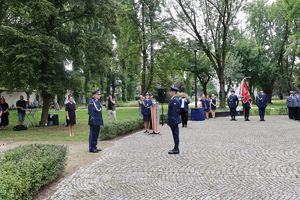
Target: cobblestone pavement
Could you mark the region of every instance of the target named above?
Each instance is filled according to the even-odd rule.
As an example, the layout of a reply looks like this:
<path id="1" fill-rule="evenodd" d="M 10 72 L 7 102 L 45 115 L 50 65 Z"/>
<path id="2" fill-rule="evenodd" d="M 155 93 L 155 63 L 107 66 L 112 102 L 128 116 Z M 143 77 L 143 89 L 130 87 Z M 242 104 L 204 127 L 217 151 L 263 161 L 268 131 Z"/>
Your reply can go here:
<path id="1" fill-rule="evenodd" d="M 74 174 L 68 177 L 58 185 L 56 193 L 50 199 L 54 200 L 65 199 L 86 199 L 90 200 L 131 199 L 184 199 L 229 199 L 238 200 L 251 199 L 255 200 L 264 199 L 300 199 L 300 122 L 288 120 L 286 116 L 266 116 L 267 122 L 259 122 L 257 117 L 252 117 L 251 122 L 244 122 L 240 117 L 237 122 L 232 122 L 227 118 L 210 119 L 204 122 L 189 122 L 189 128 L 180 129 L 181 138 L 180 155 L 168 155 L 167 151 L 173 147 L 171 133 L 168 126 L 161 127 L 162 134 L 157 136 L 151 136 L 141 132 L 126 137 L 115 142 L 113 146 L 104 150 L 101 158 L 91 165 L 81 169 Z"/>

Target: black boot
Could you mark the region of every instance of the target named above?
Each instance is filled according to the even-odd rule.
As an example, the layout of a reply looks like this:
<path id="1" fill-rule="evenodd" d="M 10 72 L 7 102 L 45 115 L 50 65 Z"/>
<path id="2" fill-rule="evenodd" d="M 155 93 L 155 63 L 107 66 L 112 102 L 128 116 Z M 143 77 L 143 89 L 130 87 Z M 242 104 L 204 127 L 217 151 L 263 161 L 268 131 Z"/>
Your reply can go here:
<path id="1" fill-rule="evenodd" d="M 175 144 L 174 149 L 171 150 L 167 153 L 170 154 L 179 154 L 179 149 L 177 144 Z"/>

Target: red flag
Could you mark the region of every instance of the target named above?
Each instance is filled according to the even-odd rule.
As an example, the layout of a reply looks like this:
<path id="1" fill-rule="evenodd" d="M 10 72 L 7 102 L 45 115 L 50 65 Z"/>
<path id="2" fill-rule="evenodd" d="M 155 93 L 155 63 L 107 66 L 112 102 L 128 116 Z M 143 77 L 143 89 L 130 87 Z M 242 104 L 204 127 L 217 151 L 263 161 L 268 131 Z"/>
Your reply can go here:
<path id="1" fill-rule="evenodd" d="M 245 79 L 243 79 L 240 85 L 240 95 L 244 98 L 242 98 L 244 103 L 248 102 L 251 97 L 249 91 L 248 87 L 245 81 Z"/>

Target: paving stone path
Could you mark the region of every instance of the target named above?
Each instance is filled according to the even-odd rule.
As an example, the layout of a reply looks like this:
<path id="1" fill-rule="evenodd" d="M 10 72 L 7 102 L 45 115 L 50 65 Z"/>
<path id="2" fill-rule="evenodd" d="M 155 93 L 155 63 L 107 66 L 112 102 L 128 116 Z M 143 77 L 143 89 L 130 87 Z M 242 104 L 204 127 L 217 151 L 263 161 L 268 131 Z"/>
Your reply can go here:
<path id="1" fill-rule="evenodd" d="M 141 132 L 133 134 L 115 142 L 113 146 L 104 150 L 101 158 L 91 165 L 81 169 L 67 178 L 59 184 L 55 193 L 50 199 L 55 200 L 77 199 L 97 200 L 101 199 L 105 200 L 116 199 L 124 200 L 159 199 L 181 199 L 185 200 L 192 199 L 227 199 L 237 200 L 251 199 L 255 200 L 264 199 L 300 199 L 300 122 L 288 120 L 286 116 L 266 116 L 267 122 L 259 122 L 257 117 L 252 117 L 251 122 L 244 122 L 241 118 L 236 122 L 232 122 L 227 118 L 210 119 L 204 122 L 189 122 L 189 128 L 180 129 L 181 138 L 180 155 L 168 155 L 167 151 L 173 147 L 171 133 L 167 125 L 161 128 L 162 134 L 157 136 L 151 136 Z"/>

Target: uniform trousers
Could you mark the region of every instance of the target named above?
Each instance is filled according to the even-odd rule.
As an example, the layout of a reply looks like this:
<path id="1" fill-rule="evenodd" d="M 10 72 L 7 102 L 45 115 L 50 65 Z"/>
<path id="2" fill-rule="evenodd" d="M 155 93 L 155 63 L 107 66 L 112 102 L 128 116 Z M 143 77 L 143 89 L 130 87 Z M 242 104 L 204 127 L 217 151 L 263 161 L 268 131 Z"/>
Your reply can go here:
<path id="1" fill-rule="evenodd" d="M 90 125 L 90 129 L 89 142 L 89 150 L 92 151 L 96 150 L 97 148 L 98 139 L 100 132 L 100 125 Z"/>
<path id="2" fill-rule="evenodd" d="M 188 114 L 187 110 L 186 112 L 184 108 L 180 108 L 181 118 L 183 127 L 185 125 L 187 125 L 188 119 Z"/>
<path id="3" fill-rule="evenodd" d="M 173 135 L 174 143 L 175 145 L 179 145 L 179 129 L 178 124 L 172 124 L 170 125 L 169 125 L 171 129 Z"/>
<path id="4" fill-rule="evenodd" d="M 232 118 L 235 118 L 236 114 L 236 108 L 230 108 L 230 114 Z"/>
<path id="5" fill-rule="evenodd" d="M 265 107 L 259 107 L 259 112 L 260 120 L 264 120 L 265 112 Z"/>
<path id="6" fill-rule="evenodd" d="M 247 121 L 248 118 L 249 120 L 250 108 L 244 108 L 244 113 L 245 111 L 244 116 L 244 117 Z"/>

